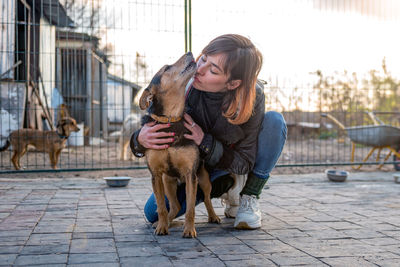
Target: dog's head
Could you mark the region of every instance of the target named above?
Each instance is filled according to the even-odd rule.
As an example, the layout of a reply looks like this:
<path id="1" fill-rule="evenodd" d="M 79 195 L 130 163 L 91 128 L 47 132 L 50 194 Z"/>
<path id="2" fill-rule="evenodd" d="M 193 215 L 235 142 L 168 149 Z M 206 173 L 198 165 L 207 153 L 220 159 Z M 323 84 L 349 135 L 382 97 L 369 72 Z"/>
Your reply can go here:
<path id="1" fill-rule="evenodd" d="M 147 109 L 152 102 L 151 112 L 158 115 L 170 115 L 177 112 L 183 112 L 185 88 L 191 77 L 195 74 L 196 66 L 192 53 L 190 52 L 181 57 L 179 60 L 172 65 L 164 65 L 155 75 L 149 85 L 143 92 L 138 104 L 142 110 Z M 180 102 L 180 106 L 176 104 Z"/>
<path id="2" fill-rule="evenodd" d="M 77 132 L 81 129 L 77 126 L 76 120 L 70 117 L 66 117 L 58 121 L 57 126 L 57 132 L 62 135 L 67 136 L 69 136 L 70 132 Z"/>

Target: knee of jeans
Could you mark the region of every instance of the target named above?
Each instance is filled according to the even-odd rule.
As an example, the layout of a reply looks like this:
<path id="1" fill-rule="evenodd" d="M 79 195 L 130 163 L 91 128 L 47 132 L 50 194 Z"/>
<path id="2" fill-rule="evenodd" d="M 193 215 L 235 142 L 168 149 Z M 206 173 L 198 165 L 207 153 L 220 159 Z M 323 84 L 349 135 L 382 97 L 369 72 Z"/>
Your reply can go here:
<path id="1" fill-rule="evenodd" d="M 282 129 L 283 132 L 286 137 L 287 129 L 287 128 L 285 120 L 282 114 L 278 112 L 274 111 L 269 111 L 265 113 L 264 120 L 264 125 L 269 125 L 266 127 L 270 128 L 271 127 L 274 129 Z"/>
<path id="2" fill-rule="evenodd" d="M 144 213 L 147 220 L 151 223 L 153 223 L 157 221 L 158 219 L 157 207 L 156 200 L 154 194 L 151 194 L 151 195 L 147 201 L 144 208 Z"/>

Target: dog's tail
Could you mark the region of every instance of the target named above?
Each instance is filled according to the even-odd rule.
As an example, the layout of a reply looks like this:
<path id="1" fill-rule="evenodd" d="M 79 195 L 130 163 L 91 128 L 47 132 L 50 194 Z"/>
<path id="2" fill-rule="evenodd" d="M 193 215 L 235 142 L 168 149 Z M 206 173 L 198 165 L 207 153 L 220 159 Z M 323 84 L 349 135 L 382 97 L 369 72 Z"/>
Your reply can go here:
<path id="1" fill-rule="evenodd" d="M 7 138 L 5 145 L 2 147 L 0 147 L 0 152 L 2 152 L 6 150 L 6 148 L 7 150 L 10 145 L 11 144 L 9 140 Z"/>

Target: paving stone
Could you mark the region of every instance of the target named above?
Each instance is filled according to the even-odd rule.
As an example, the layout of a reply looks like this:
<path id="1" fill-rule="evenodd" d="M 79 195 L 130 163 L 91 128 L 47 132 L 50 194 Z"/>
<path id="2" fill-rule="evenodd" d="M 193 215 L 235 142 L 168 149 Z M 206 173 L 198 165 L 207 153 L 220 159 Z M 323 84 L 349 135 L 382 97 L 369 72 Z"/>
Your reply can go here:
<path id="1" fill-rule="evenodd" d="M 271 255 L 265 255 L 265 257 L 269 259 L 271 261 L 279 266 L 287 266 L 302 265 L 309 266 L 326 265 L 318 259 L 304 254 L 304 256 L 298 256 L 294 257 L 286 254 L 287 253 L 275 253 Z"/>
<path id="2" fill-rule="evenodd" d="M 395 245 L 399 245 L 400 243 L 400 241 L 397 239 L 389 237 L 384 237 L 382 238 L 376 238 L 364 239 L 360 239 L 360 241 L 361 241 L 368 244 L 376 246 L 382 246 Z"/>
<path id="3" fill-rule="evenodd" d="M 253 258 L 251 259 L 244 259 L 232 261 L 224 261 L 224 264 L 226 264 L 226 266 L 236 267 L 249 266 L 272 266 L 277 266 L 273 262 L 265 258 Z"/>
<path id="4" fill-rule="evenodd" d="M 172 263 L 170 258 L 166 256 L 156 255 L 152 256 L 136 257 L 124 257 L 120 258 L 120 261 L 121 267 L 134 267 L 153 266 L 164 266 L 162 267 L 174 266 Z"/>
<path id="5" fill-rule="evenodd" d="M 64 244 L 66 245 L 50 245 L 30 246 L 24 246 L 20 253 L 20 255 L 39 255 L 58 254 L 68 254 L 69 248 L 69 244 Z"/>
<path id="6" fill-rule="evenodd" d="M 49 234 L 32 234 L 26 244 L 27 245 L 61 245 L 70 244 L 71 237 L 71 233 L 53 233 Z"/>
<path id="7" fill-rule="evenodd" d="M 86 264 L 69 264 L 66 266 L 71 267 L 98 267 L 99 265 L 99 263 L 88 263 Z M 118 267 L 121 265 L 118 263 L 101 263 L 101 267 Z"/>
<path id="8" fill-rule="evenodd" d="M 320 260 L 324 262 L 330 266 L 356 266 L 370 267 L 374 267 L 379 266 L 366 260 L 360 257 L 335 257 L 331 258 L 320 258 Z"/>
<path id="9" fill-rule="evenodd" d="M 208 246 L 215 245 L 217 246 L 222 244 L 237 245 L 243 244 L 243 242 L 239 239 L 235 237 L 229 236 L 214 237 L 208 236 L 200 236 L 197 238 L 203 245 Z"/>
<path id="10" fill-rule="evenodd" d="M 19 252 L 22 248 L 24 246 L 0 246 L 0 254 L 12 254 L 19 253 Z"/>
<path id="11" fill-rule="evenodd" d="M 364 172 L 351 174 L 357 179 L 340 184 L 328 183 L 324 174 L 284 175 L 270 179 L 270 189 L 262 192 L 260 203 L 263 214 L 262 228 L 252 231 L 242 231 L 233 229 L 233 219 L 226 219 L 223 215 L 224 208 L 217 199 L 212 200 L 216 211 L 223 223 L 217 225 L 208 223 L 204 204 L 197 206 L 195 219 L 198 237 L 193 239 L 182 238 L 184 216 L 177 218 L 171 226 L 169 236 L 154 236 L 154 230 L 143 216 L 144 205 L 151 192 L 151 180 L 147 177 L 134 179 L 129 187 L 117 189 L 105 187 L 103 179 L 71 178 L 25 179 L 10 179 L 0 178 L 0 265 L 19 264 L 29 266 L 36 264 L 48 266 L 99 266 L 203 266 L 208 264 L 214 266 L 291 266 L 295 265 L 316 266 L 399 266 L 400 252 L 400 222 L 398 188 L 393 187 L 391 172 Z"/>
<path id="12" fill-rule="evenodd" d="M 118 246 L 117 248 L 119 257 L 143 257 L 156 256 L 160 256 L 165 255 L 165 253 L 161 248 L 161 247 L 156 244 L 152 243 L 139 243 L 139 244 L 135 242 L 122 242 L 117 244 Z"/>
<path id="13" fill-rule="evenodd" d="M 72 238 L 75 239 L 109 239 L 114 237 L 114 236 L 111 230 L 110 232 L 76 232 L 72 233 Z"/>
<path id="14" fill-rule="evenodd" d="M 28 236 L 20 236 L 4 237 L 0 237 L 0 246 L 15 246 L 24 245 L 28 239 L 29 238 L 29 234 Z"/>
<path id="15" fill-rule="evenodd" d="M 15 260 L 17 258 L 18 254 L 0 254 L 0 266 L 11 266 Z"/>
<path id="16" fill-rule="evenodd" d="M 226 266 L 225 263 L 227 262 L 222 262 L 220 259 L 212 257 L 207 257 L 205 258 L 198 258 L 178 259 L 172 258 L 171 260 L 173 264 L 173 266 L 178 267 L 185 267 L 190 266 L 197 267 L 208 266 L 219 267 Z M 240 265 L 243 266 L 245 265 Z"/>
<path id="17" fill-rule="evenodd" d="M 71 253 L 78 253 L 76 254 L 85 253 L 100 253 L 115 252 L 116 250 L 115 244 L 113 239 L 103 239 L 100 241 L 97 239 L 73 239 L 71 243 L 70 252 Z"/>
<path id="18" fill-rule="evenodd" d="M 264 254 L 276 253 L 283 252 L 290 252 L 295 250 L 296 249 L 291 246 L 286 244 L 278 240 L 243 240 L 244 243 L 259 253 Z"/>
<path id="19" fill-rule="evenodd" d="M 150 242 L 155 241 L 155 239 L 153 235 L 146 234 L 148 235 L 140 234 L 135 234 L 131 235 L 115 235 L 114 237 L 116 242 Z"/>
<path id="20" fill-rule="evenodd" d="M 50 254 L 48 255 L 19 255 L 16 259 L 14 264 L 15 266 L 26 265 L 30 266 L 35 265 L 42 265 L 57 264 L 61 263 L 62 264 L 66 264 L 67 262 L 67 254 Z"/>
<path id="21" fill-rule="evenodd" d="M 245 244 L 222 244 L 218 245 L 208 245 L 207 247 L 210 251 L 219 256 L 219 255 L 224 254 L 248 254 L 255 253 L 256 251 L 250 247 Z"/>
<path id="22" fill-rule="evenodd" d="M 99 253 L 94 254 L 92 253 L 87 253 L 83 254 L 70 254 L 68 260 L 68 264 L 77 264 L 98 263 L 115 263 L 119 261 L 119 257 L 118 257 L 117 253 Z"/>

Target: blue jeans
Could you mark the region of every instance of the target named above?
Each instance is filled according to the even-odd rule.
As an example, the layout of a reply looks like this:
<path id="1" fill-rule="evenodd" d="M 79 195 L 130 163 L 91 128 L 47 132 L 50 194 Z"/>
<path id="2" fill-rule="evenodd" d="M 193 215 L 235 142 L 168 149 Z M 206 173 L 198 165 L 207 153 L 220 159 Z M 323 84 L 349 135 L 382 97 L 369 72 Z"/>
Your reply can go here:
<path id="1" fill-rule="evenodd" d="M 261 129 L 258 138 L 258 146 L 255 164 L 252 172 L 258 177 L 264 179 L 268 179 L 272 170 L 279 158 L 286 140 L 287 134 L 287 130 L 286 123 L 283 117 L 279 112 L 270 111 L 265 114 Z M 156 200 L 154 194 L 151 195 L 144 207 L 144 212 L 148 221 L 152 223 L 158 220 Z M 185 186 L 179 186 L 177 192 L 178 201 L 181 205 L 181 209 L 177 215 L 178 217 L 184 214 L 186 210 L 186 203 Z M 230 172 L 223 170 L 219 170 L 215 169 L 209 173 L 211 181 L 212 181 Z M 201 190 L 197 190 L 196 205 L 203 202 L 204 196 Z M 165 198 L 167 208 L 169 211 L 169 204 L 167 198 Z"/>

